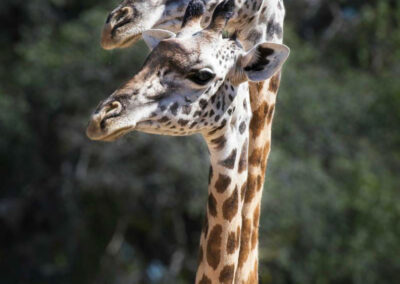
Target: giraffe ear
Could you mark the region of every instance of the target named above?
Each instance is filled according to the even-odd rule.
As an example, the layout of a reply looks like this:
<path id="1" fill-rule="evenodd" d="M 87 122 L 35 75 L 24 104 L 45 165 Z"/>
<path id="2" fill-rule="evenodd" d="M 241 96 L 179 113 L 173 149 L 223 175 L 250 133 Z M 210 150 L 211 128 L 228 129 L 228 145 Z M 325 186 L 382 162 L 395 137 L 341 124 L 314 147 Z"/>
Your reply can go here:
<path id="1" fill-rule="evenodd" d="M 143 39 L 149 48 L 151 50 L 155 48 L 159 43 L 161 41 L 165 39 L 172 38 L 176 37 L 176 34 L 172 32 L 166 30 L 158 29 L 149 29 L 151 30 L 144 31 L 142 34 Z"/>
<path id="2" fill-rule="evenodd" d="M 241 58 L 240 63 L 240 67 L 241 71 L 246 74 L 247 80 L 256 82 L 263 81 L 270 78 L 278 71 L 279 71 L 287 59 L 290 53 L 290 49 L 286 45 L 274 43 L 262 43 L 257 45 Z"/>

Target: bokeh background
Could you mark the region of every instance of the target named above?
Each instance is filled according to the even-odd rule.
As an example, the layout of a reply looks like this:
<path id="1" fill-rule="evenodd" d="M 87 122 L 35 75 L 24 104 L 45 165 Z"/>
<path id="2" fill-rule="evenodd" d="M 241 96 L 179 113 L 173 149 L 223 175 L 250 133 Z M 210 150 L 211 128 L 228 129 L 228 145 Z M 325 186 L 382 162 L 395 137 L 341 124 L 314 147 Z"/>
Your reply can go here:
<path id="1" fill-rule="evenodd" d="M 0 282 L 4 284 L 61 284 L 192 283 L 195 274 L 199 237 L 205 208 L 208 162 L 205 144 L 200 137 L 174 138 L 133 133 L 113 144 L 91 142 L 84 135 L 89 116 L 98 102 L 135 74 L 148 52 L 143 43 L 125 50 L 103 51 L 99 44 L 101 28 L 108 12 L 118 4 L 118 0 L 0 0 L 0 7 L 0 263 Z M 284 69 L 274 123 L 272 152 L 268 167 L 262 208 L 260 242 L 260 283 L 336 284 L 400 283 L 400 0 L 286 0 L 287 14 L 284 39 L 293 51 Z"/>

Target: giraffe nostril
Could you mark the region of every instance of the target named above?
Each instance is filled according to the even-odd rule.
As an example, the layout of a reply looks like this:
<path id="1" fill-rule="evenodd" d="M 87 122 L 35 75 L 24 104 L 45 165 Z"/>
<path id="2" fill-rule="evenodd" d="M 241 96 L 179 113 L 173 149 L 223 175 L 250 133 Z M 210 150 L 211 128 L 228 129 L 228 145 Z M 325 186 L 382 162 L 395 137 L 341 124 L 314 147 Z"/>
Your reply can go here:
<path id="1" fill-rule="evenodd" d="M 128 22 L 129 22 L 129 20 L 133 14 L 133 9 L 130 7 L 124 7 L 117 12 L 119 13 L 116 13 L 115 18 L 116 23 L 122 25 Z"/>
<path id="2" fill-rule="evenodd" d="M 123 108 L 121 103 L 118 101 L 113 101 L 105 106 L 104 111 L 104 119 L 105 119 L 118 116 L 122 111 Z"/>
<path id="3" fill-rule="evenodd" d="M 108 119 L 118 117 L 121 113 L 123 109 L 123 108 L 122 104 L 118 101 L 113 101 L 103 106 L 100 112 L 97 116 L 98 118 L 97 122 L 99 123 L 100 128 L 104 130 L 106 126 L 106 122 Z"/>
<path id="4" fill-rule="evenodd" d="M 121 26 L 122 25 L 126 24 L 132 16 L 134 12 L 132 8 L 130 7 L 123 7 L 108 14 L 105 24 L 111 24 L 112 26 L 117 25 Z"/>

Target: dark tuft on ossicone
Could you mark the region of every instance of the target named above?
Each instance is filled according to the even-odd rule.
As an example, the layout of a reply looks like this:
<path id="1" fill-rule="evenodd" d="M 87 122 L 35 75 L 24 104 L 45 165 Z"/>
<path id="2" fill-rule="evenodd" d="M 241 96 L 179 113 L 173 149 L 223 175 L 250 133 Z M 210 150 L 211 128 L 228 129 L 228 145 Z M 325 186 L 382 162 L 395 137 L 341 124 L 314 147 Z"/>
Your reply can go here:
<path id="1" fill-rule="evenodd" d="M 187 22 L 192 20 L 192 19 L 201 17 L 205 12 L 205 6 L 202 0 L 191 0 L 188 5 L 186 9 L 185 14 L 182 21 L 182 29 L 187 23 Z"/>
<path id="2" fill-rule="evenodd" d="M 233 0 L 225 0 L 219 4 L 215 9 L 212 18 L 212 23 L 216 18 L 220 17 L 224 17 L 227 22 L 233 15 L 235 6 L 235 1 Z"/>

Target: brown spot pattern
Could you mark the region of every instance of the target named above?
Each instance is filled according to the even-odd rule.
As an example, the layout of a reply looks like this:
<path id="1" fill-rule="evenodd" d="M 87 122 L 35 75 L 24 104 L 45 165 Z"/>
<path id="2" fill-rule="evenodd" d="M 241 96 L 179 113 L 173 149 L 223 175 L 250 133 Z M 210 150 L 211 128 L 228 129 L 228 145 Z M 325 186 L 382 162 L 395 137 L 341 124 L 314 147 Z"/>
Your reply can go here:
<path id="1" fill-rule="evenodd" d="M 210 214 L 214 217 L 218 216 L 217 215 L 217 202 L 213 194 L 211 193 L 210 192 L 208 199 L 208 209 Z"/>
<path id="2" fill-rule="evenodd" d="M 209 278 L 205 275 L 204 274 L 202 278 L 199 283 L 200 284 L 212 284 L 211 279 Z"/>
<path id="3" fill-rule="evenodd" d="M 223 211 L 223 217 L 231 222 L 237 213 L 238 209 L 238 188 L 236 187 L 232 194 L 229 198 L 224 201 L 222 209 Z"/>
<path id="4" fill-rule="evenodd" d="M 230 232 L 228 238 L 227 242 L 227 246 L 226 249 L 228 254 L 233 254 L 235 251 L 237 246 L 236 242 L 237 238 L 236 237 L 236 233 L 234 232 Z"/>
<path id="5" fill-rule="evenodd" d="M 254 138 L 258 137 L 261 133 L 264 127 L 265 123 L 265 119 L 268 114 L 269 106 L 267 102 L 264 102 L 260 107 L 253 112 L 253 116 L 251 120 L 250 127 L 250 129 L 252 133 L 253 138 Z"/>
<path id="6" fill-rule="evenodd" d="M 257 83 L 256 84 L 258 93 L 260 93 L 262 90 L 264 86 L 264 81 L 261 82 Z"/>
<path id="7" fill-rule="evenodd" d="M 255 195 L 257 188 L 257 180 L 255 175 L 249 175 L 248 178 L 248 184 L 245 196 L 245 203 L 250 203 L 253 199 L 255 196 Z"/>
<path id="8" fill-rule="evenodd" d="M 182 126 L 182 127 L 187 125 L 189 122 L 188 120 L 179 119 L 178 122 L 178 124 Z"/>
<path id="9" fill-rule="evenodd" d="M 220 283 L 227 284 L 229 284 L 233 282 L 234 272 L 235 268 L 233 264 L 231 265 L 227 265 L 221 270 L 219 278 Z"/>
<path id="10" fill-rule="evenodd" d="M 254 211 L 253 216 L 253 226 L 256 228 L 258 228 L 260 215 L 260 205 L 259 203 Z"/>
<path id="11" fill-rule="evenodd" d="M 247 155 L 248 145 L 247 141 L 245 142 L 242 148 L 242 149 L 239 161 L 238 170 L 239 173 L 241 173 L 247 169 Z"/>
<path id="12" fill-rule="evenodd" d="M 265 146 L 263 151 L 261 163 L 261 171 L 264 175 L 267 165 L 267 159 L 269 155 L 270 149 L 270 141 L 268 141 Z"/>
<path id="13" fill-rule="evenodd" d="M 263 150 L 264 149 L 259 148 L 255 148 L 257 149 L 254 149 L 249 158 L 249 164 L 255 167 L 260 166 L 262 160 Z"/>
<path id="14" fill-rule="evenodd" d="M 243 219 L 242 222 L 242 228 L 241 241 L 239 259 L 238 268 L 244 267 L 243 266 L 247 259 L 250 251 L 250 247 L 251 229 L 251 221 L 248 219 Z"/>
<path id="15" fill-rule="evenodd" d="M 171 120 L 167 117 L 163 117 L 157 121 L 160 123 L 164 123 L 169 121 Z"/>
<path id="16" fill-rule="evenodd" d="M 218 180 L 216 182 L 215 187 L 217 191 L 217 192 L 222 193 L 227 189 L 231 182 L 231 178 L 229 176 L 221 174 L 219 174 Z"/>
<path id="17" fill-rule="evenodd" d="M 269 85 L 269 91 L 276 94 L 278 91 L 280 84 L 281 72 L 280 72 L 271 77 Z"/>
<path id="18" fill-rule="evenodd" d="M 214 226 L 212 230 L 210 232 L 209 238 L 207 244 L 206 256 L 208 264 L 215 270 L 216 270 L 220 262 L 221 252 L 221 240 L 222 226 L 218 224 Z"/>
<path id="19" fill-rule="evenodd" d="M 226 139 L 224 135 L 221 136 L 221 137 L 211 140 L 211 142 L 215 145 L 215 149 L 218 150 L 222 150 L 225 145 L 227 140 Z"/>
<path id="20" fill-rule="evenodd" d="M 236 249 L 240 248 L 239 247 L 241 234 L 241 228 L 239 225 L 237 228 L 236 244 Z"/>
<path id="21" fill-rule="evenodd" d="M 226 159 L 219 162 L 219 164 L 229 169 L 233 169 L 234 168 L 237 152 L 236 148 L 235 150 L 234 148 L 231 153 Z"/>

